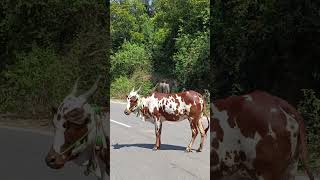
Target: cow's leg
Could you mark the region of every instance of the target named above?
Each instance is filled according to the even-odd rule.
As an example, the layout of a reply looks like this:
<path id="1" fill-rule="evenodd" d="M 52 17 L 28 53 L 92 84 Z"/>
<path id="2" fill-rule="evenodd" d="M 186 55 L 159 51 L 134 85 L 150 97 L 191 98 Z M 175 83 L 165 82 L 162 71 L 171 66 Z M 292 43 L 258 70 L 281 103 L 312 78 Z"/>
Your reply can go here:
<path id="1" fill-rule="evenodd" d="M 160 149 L 161 142 L 161 138 L 162 122 L 161 123 L 160 118 L 155 118 L 155 127 L 156 141 L 155 145 L 153 149 L 153 150 L 157 150 Z"/>
<path id="2" fill-rule="evenodd" d="M 300 157 L 296 157 L 296 159 L 291 162 L 290 163 L 288 167 L 287 168 L 285 176 L 283 179 L 290 180 L 295 180 L 296 172 L 297 174 L 298 164 L 298 158 Z"/>
<path id="3" fill-rule="evenodd" d="M 202 122 L 200 118 L 198 121 L 198 126 L 201 136 L 201 140 L 200 145 L 197 151 L 197 152 L 201 152 L 203 148 L 203 146 L 205 139 L 206 135 Z"/>
<path id="4" fill-rule="evenodd" d="M 288 178 L 286 179 L 291 180 L 295 180 L 295 176 L 297 171 L 298 163 L 298 161 L 295 162 L 289 165 L 288 170 Z"/>
<path id="5" fill-rule="evenodd" d="M 190 120 L 190 125 L 192 133 L 192 138 L 189 144 L 186 149 L 187 152 L 191 152 L 191 149 L 194 143 L 195 139 L 198 134 L 198 131 L 196 123 L 190 119 L 189 122 Z"/>

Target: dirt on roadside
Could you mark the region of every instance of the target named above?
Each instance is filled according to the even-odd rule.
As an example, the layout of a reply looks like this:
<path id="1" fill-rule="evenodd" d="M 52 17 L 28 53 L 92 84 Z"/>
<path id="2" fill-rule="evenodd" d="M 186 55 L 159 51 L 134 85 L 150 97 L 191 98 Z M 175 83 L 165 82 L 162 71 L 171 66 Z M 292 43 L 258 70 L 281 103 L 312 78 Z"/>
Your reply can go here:
<path id="1" fill-rule="evenodd" d="M 28 129 L 32 129 L 48 131 L 50 130 L 51 123 L 50 125 L 51 119 L 47 118 L 31 117 L 25 117 L 17 115 L 11 114 L 0 114 L 0 126 L 15 127 Z"/>

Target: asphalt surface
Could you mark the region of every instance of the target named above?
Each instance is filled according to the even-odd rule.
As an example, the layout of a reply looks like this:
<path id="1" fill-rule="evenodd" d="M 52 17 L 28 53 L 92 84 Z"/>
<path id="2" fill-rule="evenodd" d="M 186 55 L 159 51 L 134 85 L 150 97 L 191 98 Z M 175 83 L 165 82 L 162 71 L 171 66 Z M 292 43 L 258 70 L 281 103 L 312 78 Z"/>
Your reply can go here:
<path id="1" fill-rule="evenodd" d="M 164 122 L 163 126 L 161 139 L 162 143 L 161 150 L 157 151 L 152 151 L 155 141 L 154 125 L 148 122 L 144 122 L 134 115 L 132 114 L 128 116 L 124 114 L 125 104 L 111 103 L 111 130 L 111 157 L 111 180 L 169 180 L 210 180 L 210 149 L 209 144 L 210 138 L 210 130 L 208 133 L 203 152 L 198 153 L 194 151 L 190 153 L 183 152 L 190 141 L 191 136 L 191 132 L 189 124 L 187 120 L 173 123 L 171 122 Z M 200 139 L 200 135 L 199 134 L 193 147 L 194 150 L 198 148 Z M 297 175 L 295 180 L 309 180 L 303 175 Z M 315 180 L 320 180 L 318 176 Z"/>
<path id="2" fill-rule="evenodd" d="M 53 139 L 51 136 L 37 132 L 24 131 L 23 129 L 5 128 L 0 128 L 0 173 L 0 180 L 75 180 L 73 179 L 82 180 L 96 180 L 96 178 L 92 176 L 87 177 L 83 175 L 83 171 L 79 167 L 72 163 L 68 163 L 63 169 L 57 170 L 51 169 L 46 166 L 44 159 L 48 151 Z"/>
<path id="3" fill-rule="evenodd" d="M 185 150 L 191 139 L 191 131 L 190 126 L 187 120 L 179 122 L 163 122 L 161 141 L 162 143 L 160 151 L 152 151 L 155 141 L 154 125 L 148 122 L 144 122 L 132 114 L 128 116 L 124 114 L 125 104 L 111 103 L 111 123 L 110 128 L 111 138 L 111 179 L 114 180 L 165 180 L 210 180 L 210 166 L 209 131 L 204 148 L 202 153 L 194 152 L 186 153 Z M 197 149 L 199 146 L 200 138 L 200 134 L 199 134 L 192 149 Z"/>
<path id="4" fill-rule="evenodd" d="M 111 163 L 111 180 L 176 180 L 195 180 L 199 179 L 206 180 L 210 180 L 209 170 L 210 166 L 209 141 L 209 133 L 202 153 L 195 152 L 189 153 L 184 152 L 186 147 L 190 140 L 191 136 L 191 132 L 188 121 L 183 121 L 174 123 L 166 122 L 163 123 L 161 151 L 152 151 L 155 142 L 154 125 L 150 123 L 142 121 L 133 115 L 127 116 L 122 113 L 126 105 L 111 103 Z M 51 169 L 45 165 L 44 159 L 53 139 L 50 132 L 39 131 L 16 128 L 6 128 L 0 127 L 0 180 L 93 180 L 97 179 L 92 176 L 83 176 L 83 169 L 72 163 L 67 163 L 63 169 L 57 170 Z M 193 147 L 194 149 L 198 148 L 200 138 L 198 136 Z M 297 176 L 295 180 L 307 180 L 308 178 L 301 176 Z"/>

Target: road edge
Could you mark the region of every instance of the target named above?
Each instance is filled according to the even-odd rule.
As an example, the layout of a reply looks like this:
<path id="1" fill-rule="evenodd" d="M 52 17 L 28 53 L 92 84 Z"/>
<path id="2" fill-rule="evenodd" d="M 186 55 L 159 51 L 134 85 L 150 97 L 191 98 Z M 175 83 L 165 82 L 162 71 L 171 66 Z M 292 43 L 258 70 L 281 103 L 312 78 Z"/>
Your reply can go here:
<path id="1" fill-rule="evenodd" d="M 31 133 L 39 134 L 47 136 L 53 136 L 53 133 L 49 131 L 39 130 L 40 129 L 26 128 L 18 127 L 10 126 L 0 125 L 0 129 L 6 129 L 8 130 L 19 131 Z"/>

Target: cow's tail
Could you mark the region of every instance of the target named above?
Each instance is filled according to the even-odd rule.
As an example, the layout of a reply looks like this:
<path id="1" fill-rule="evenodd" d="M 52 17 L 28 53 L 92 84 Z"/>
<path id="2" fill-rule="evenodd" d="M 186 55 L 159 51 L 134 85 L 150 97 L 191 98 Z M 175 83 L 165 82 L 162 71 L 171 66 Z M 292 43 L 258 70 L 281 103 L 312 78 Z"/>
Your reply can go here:
<path id="1" fill-rule="evenodd" d="M 299 125 L 299 135 L 300 147 L 299 152 L 300 158 L 302 162 L 304 168 L 310 180 L 314 180 L 314 177 L 311 172 L 307 164 L 307 157 L 308 153 L 307 151 L 306 136 L 305 127 L 303 119 L 301 115 L 299 115 L 299 120 L 300 118 Z"/>

